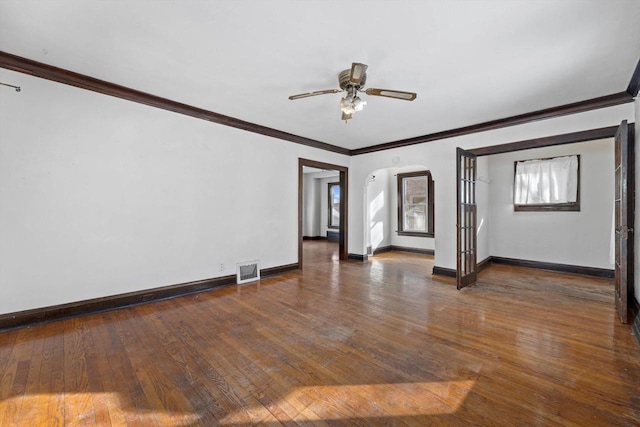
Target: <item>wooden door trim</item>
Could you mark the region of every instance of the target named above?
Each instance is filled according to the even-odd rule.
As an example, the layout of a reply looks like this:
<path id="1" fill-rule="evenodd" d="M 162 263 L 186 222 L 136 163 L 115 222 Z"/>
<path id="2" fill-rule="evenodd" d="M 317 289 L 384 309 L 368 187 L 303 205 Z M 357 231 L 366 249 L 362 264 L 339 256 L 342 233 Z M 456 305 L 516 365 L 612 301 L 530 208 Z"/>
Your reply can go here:
<path id="1" fill-rule="evenodd" d="M 297 264 L 299 269 L 303 269 L 303 229 L 302 225 L 303 217 L 303 179 L 304 175 L 303 170 L 304 166 L 312 167 L 322 169 L 336 170 L 339 172 L 340 194 L 339 259 L 344 260 L 348 260 L 348 167 L 310 160 L 310 159 L 299 158 L 298 177 L 298 260 Z"/>
<path id="2" fill-rule="evenodd" d="M 483 147 L 466 150 L 479 157 L 481 156 L 499 154 L 525 150 L 530 149 L 547 147 L 609 138 L 613 138 L 619 125 L 594 129 L 551 136 L 520 141 L 504 144 Z M 633 122 L 628 126 L 633 129 Z"/>

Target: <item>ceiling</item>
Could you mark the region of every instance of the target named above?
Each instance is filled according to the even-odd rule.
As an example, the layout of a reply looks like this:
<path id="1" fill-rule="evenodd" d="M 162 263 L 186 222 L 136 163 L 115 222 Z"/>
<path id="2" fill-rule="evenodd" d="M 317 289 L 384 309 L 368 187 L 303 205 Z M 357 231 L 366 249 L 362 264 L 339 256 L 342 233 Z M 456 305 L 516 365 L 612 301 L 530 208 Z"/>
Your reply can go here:
<path id="1" fill-rule="evenodd" d="M 626 91 L 640 57 L 640 0 L 534 0 L 406 0 L 345 1 L 243 0 L 224 1 L 166 0 L 95 1 L 81 0 L 1 0 L 0 5 L 0 50 L 5 52 L 260 125 L 352 150 L 472 125 Z M 369 103 L 346 124 L 340 120 L 340 93 L 290 101 L 288 95 L 338 87 L 337 74 L 355 62 L 368 64 L 367 87 L 418 92 L 415 102 L 361 95 Z"/>

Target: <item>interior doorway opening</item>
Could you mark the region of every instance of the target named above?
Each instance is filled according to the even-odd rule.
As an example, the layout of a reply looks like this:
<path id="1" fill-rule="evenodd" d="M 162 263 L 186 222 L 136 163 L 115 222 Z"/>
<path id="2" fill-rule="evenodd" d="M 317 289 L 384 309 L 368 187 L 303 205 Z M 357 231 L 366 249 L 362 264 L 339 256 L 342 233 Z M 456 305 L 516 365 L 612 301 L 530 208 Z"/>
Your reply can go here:
<path id="1" fill-rule="evenodd" d="M 363 232 L 366 256 L 370 257 L 387 251 L 410 252 L 434 256 L 435 250 L 435 225 L 434 214 L 435 184 L 431 173 L 426 166 L 419 164 L 407 166 L 377 169 L 368 174 L 364 183 L 364 227 Z"/>
<path id="2" fill-rule="evenodd" d="M 633 232 L 624 224 L 633 224 L 633 202 L 626 203 L 624 208 L 613 210 L 614 200 L 624 200 L 629 193 L 632 198 L 635 179 L 633 152 L 626 156 L 615 169 L 624 171 L 624 179 L 617 179 L 614 186 L 614 158 L 619 161 L 618 136 L 614 150 L 614 136 L 622 131 L 633 135 L 633 128 L 625 122 L 618 126 L 469 150 L 468 155 L 490 160 L 493 169 L 495 155 L 502 158 L 498 178 L 494 180 L 494 169 L 489 172 L 490 185 L 495 187 L 496 181 L 502 182 L 500 189 L 492 188 L 488 209 L 498 211 L 490 214 L 491 240 L 487 258 L 478 256 L 476 265 L 475 255 L 483 252 L 483 246 L 474 233 L 471 239 L 462 233 L 468 222 L 475 224 L 475 220 L 461 221 L 461 214 L 470 200 L 477 201 L 478 219 L 481 215 L 483 197 L 475 195 L 476 185 L 483 173 L 480 162 L 473 164 L 473 173 L 459 174 L 458 197 L 458 282 L 467 285 L 476 280 L 464 281 L 469 272 L 476 273 L 491 264 L 506 264 L 613 278 L 615 269 L 616 290 L 628 297 L 633 291 L 633 258 Z M 572 147 L 584 147 L 579 150 L 585 152 L 580 193 L 583 204 L 576 212 L 561 212 L 557 209 L 546 212 L 515 212 L 513 197 L 514 160 L 527 160 L 527 153 L 563 155 L 581 153 L 561 153 Z M 626 300 L 617 307 L 622 322 L 627 322 Z M 473 255 L 472 265 L 468 268 L 461 268 L 461 262 Z M 493 229 L 498 223 L 500 229 Z"/>
<path id="3" fill-rule="evenodd" d="M 323 252 L 336 252 L 338 260 L 347 260 L 347 232 L 348 168 L 342 166 L 329 164 L 306 159 L 299 159 L 298 229 L 298 266 L 302 270 L 305 253 L 303 249 L 303 242 L 314 241 L 322 241 L 324 246 Z M 332 245 L 338 246 L 335 251 L 328 247 Z"/>

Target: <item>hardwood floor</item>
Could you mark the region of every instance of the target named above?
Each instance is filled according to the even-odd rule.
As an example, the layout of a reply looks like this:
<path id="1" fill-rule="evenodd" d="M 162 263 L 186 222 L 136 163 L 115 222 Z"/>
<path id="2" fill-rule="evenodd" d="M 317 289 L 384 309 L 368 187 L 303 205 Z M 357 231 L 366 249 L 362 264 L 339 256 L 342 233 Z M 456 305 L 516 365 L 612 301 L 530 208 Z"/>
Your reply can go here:
<path id="1" fill-rule="evenodd" d="M 305 269 L 250 283 L 118 310 L 0 333 L 0 425 L 143 425 L 416 425 L 514 425 L 637 426 L 640 422 L 640 350 L 628 326 L 618 323 L 614 310 L 612 281 L 497 265 L 482 272 L 476 285 L 458 292 L 451 278 L 431 278 L 432 258 L 424 255 L 387 253 L 374 257 L 368 264 L 338 262 L 335 244 L 319 241 L 305 242 Z"/>

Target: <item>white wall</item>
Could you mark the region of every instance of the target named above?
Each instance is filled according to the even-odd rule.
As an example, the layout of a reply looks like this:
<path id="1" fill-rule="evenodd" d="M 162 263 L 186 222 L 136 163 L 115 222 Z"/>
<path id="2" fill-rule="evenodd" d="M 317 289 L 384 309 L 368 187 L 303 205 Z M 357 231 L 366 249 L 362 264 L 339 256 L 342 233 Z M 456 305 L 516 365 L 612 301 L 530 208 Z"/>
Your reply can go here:
<path id="1" fill-rule="evenodd" d="M 345 166 L 349 166 L 349 157 L 259 135 L 17 73 L 0 69 L 0 79 L 22 87 L 22 91 L 3 90 L 0 99 L 0 314 L 233 274 L 236 262 L 260 258 L 263 269 L 297 262 L 297 232 L 298 157 Z"/>
<path id="2" fill-rule="evenodd" d="M 488 156 L 491 182 L 489 186 L 490 213 L 492 228 L 490 236 L 490 247 L 491 255 L 503 257 L 609 269 L 614 269 L 609 259 L 613 216 L 614 180 L 614 138 L 602 140 L 535 149 Z M 580 154 L 580 212 L 514 212 L 513 205 L 514 161 L 562 156 Z"/>
<path id="3" fill-rule="evenodd" d="M 351 157 L 349 213 L 350 217 L 349 238 L 349 253 L 365 254 L 366 245 L 361 222 L 364 217 L 365 188 L 363 184 L 368 174 L 378 169 L 396 166 L 391 160 L 395 157 L 399 157 L 398 167 L 419 163 L 430 170 L 436 183 L 435 212 L 435 264 L 440 267 L 454 269 L 456 265 L 456 178 L 456 147 L 473 148 L 495 145 L 616 125 L 625 119 L 634 121 L 634 108 L 632 103 L 612 107 L 509 127 L 421 144 Z"/>
<path id="4" fill-rule="evenodd" d="M 367 246 L 371 246 L 373 252 L 378 248 L 386 247 L 391 245 L 391 232 L 392 234 L 390 196 L 389 194 L 392 190 L 390 184 L 392 175 L 389 169 L 381 169 L 369 174 L 365 181 L 366 193 L 366 208 L 365 212 L 366 216 L 365 227 L 365 235 L 367 239 Z M 376 177 L 370 180 L 369 177 Z"/>
<path id="5" fill-rule="evenodd" d="M 313 174 L 305 173 L 303 177 L 303 236 L 308 237 L 313 237 L 320 236 L 320 189 L 318 180 L 314 178 Z"/>
<path id="6" fill-rule="evenodd" d="M 263 269 L 297 262 L 297 178 L 299 157 L 349 167 L 349 253 L 366 254 L 364 231 L 365 181 L 370 171 L 419 163 L 431 171 L 436 184 L 435 200 L 436 266 L 455 269 L 455 147 L 474 148 L 615 125 L 624 119 L 632 121 L 640 106 L 628 104 L 464 136 L 352 157 L 348 157 L 219 125 L 1 69 L 0 80 L 21 86 L 23 92 L 3 91 L 0 100 L 0 314 L 232 274 L 235 262 L 259 258 Z M 640 271 L 636 260 L 636 279 Z"/>

